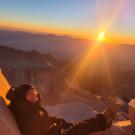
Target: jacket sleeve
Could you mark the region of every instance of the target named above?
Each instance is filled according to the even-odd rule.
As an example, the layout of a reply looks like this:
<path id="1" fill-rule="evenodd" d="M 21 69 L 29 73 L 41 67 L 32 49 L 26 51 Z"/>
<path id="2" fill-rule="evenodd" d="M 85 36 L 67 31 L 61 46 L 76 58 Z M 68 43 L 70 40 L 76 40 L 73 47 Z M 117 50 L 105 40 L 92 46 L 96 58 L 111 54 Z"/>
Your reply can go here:
<path id="1" fill-rule="evenodd" d="M 105 115 L 99 114 L 94 118 L 91 118 L 75 124 L 71 127 L 69 129 L 65 130 L 63 134 L 66 135 L 75 135 L 73 134 L 82 135 L 88 135 L 90 133 L 101 131 L 106 129 L 107 128 L 106 125 L 106 120 L 104 116 Z"/>

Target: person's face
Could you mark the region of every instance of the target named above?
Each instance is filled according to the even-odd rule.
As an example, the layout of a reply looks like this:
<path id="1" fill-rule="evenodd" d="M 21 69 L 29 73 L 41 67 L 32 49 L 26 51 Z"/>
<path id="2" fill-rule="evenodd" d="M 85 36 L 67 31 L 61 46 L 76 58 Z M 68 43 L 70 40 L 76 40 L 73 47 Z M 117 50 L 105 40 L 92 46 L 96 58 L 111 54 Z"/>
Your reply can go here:
<path id="1" fill-rule="evenodd" d="M 38 101 L 38 91 L 37 93 L 36 89 L 32 88 L 34 89 L 30 89 L 26 96 L 26 100 L 30 102 L 35 103 Z"/>

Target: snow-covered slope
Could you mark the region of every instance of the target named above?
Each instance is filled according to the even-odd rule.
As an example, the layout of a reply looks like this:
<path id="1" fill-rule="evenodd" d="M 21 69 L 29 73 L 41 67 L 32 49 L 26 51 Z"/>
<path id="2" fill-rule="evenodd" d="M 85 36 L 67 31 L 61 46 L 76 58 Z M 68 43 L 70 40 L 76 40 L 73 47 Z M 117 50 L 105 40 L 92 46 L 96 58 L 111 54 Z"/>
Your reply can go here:
<path id="1" fill-rule="evenodd" d="M 85 104 L 81 102 L 72 102 L 74 103 L 69 103 L 63 104 L 52 106 L 48 106 L 46 107 L 47 111 L 51 114 L 50 115 L 56 116 L 62 118 L 63 118 L 68 121 L 73 121 L 77 122 L 91 117 L 94 117 L 97 112 L 92 108 Z"/>

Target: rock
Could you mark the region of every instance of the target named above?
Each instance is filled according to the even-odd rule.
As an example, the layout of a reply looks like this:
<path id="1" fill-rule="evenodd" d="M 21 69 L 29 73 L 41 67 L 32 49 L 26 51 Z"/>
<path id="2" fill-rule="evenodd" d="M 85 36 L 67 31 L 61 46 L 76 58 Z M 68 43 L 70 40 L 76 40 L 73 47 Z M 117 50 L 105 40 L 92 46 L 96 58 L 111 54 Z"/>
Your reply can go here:
<path id="1" fill-rule="evenodd" d="M 99 132 L 91 134 L 92 135 L 130 135 L 132 134 L 119 127 L 113 126 L 111 128 L 104 131 Z"/>
<path id="2" fill-rule="evenodd" d="M 131 121 L 133 128 L 134 130 L 135 128 L 135 99 L 132 99 L 128 104 L 128 110 L 129 118 Z"/>
<path id="3" fill-rule="evenodd" d="M 0 109 L 1 107 L 0 112 L 0 134 L 3 135 L 21 135 L 21 134 L 18 128 L 14 118 L 11 113 L 8 109 L 3 99 L 3 98 L 0 97 Z"/>

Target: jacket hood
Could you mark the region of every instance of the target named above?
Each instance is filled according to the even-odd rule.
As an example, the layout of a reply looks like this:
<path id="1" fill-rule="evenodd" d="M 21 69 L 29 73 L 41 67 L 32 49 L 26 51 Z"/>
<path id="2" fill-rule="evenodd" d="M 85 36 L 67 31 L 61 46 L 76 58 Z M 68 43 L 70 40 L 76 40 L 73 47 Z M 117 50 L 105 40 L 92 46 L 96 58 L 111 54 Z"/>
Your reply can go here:
<path id="1" fill-rule="evenodd" d="M 29 84 L 21 84 L 23 85 L 19 85 L 18 87 L 12 87 L 7 94 L 7 98 L 10 100 L 12 100 L 12 96 L 16 95 L 18 97 L 22 99 L 25 99 L 26 96 L 29 91 L 29 90 L 34 88 L 35 87 Z"/>
<path id="2" fill-rule="evenodd" d="M 29 101 L 26 101 L 25 96 L 26 98 L 26 95 L 30 89 L 34 88 L 32 85 L 24 84 L 22 85 L 21 85 L 17 87 L 11 87 L 8 91 L 6 95 L 6 98 L 12 102 L 13 104 L 13 102 L 22 101 L 27 102 Z M 41 103 L 40 104 L 41 100 L 41 97 L 39 91 L 37 97 L 38 95 L 38 102 L 34 103 L 40 105 Z M 31 104 L 33 104 L 32 102 Z"/>
<path id="3" fill-rule="evenodd" d="M 40 94 L 38 93 L 39 100 L 37 101 L 39 102 L 33 103 L 32 103 L 28 101 L 23 98 L 19 98 L 21 97 L 17 95 L 16 92 L 16 88 L 14 87 L 12 87 L 8 92 L 6 96 L 6 98 L 10 100 L 11 102 L 9 105 L 9 107 L 13 112 L 15 115 L 20 117 L 21 116 L 22 118 L 27 116 L 28 118 L 33 113 L 38 112 L 36 111 L 42 108 L 41 106 L 40 99 Z"/>

